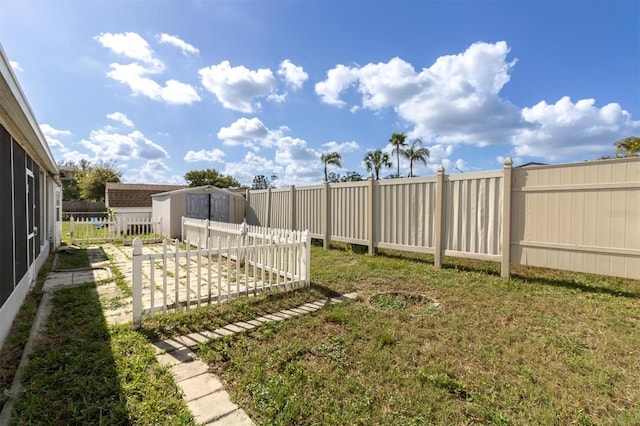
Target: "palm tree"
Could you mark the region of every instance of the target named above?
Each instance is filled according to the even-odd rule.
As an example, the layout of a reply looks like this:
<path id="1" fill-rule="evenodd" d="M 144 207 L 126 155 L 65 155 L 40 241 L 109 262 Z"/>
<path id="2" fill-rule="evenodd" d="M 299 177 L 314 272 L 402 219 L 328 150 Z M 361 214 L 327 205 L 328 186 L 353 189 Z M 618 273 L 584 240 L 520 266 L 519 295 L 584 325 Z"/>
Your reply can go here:
<path id="1" fill-rule="evenodd" d="M 370 151 L 365 155 L 364 159 L 367 171 L 375 171 L 376 180 L 379 180 L 379 173 L 381 168 L 386 168 L 393 167 L 389 159 L 389 154 L 378 149 L 374 151 Z"/>
<path id="2" fill-rule="evenodd" d="M 406 135 L 403 133 L 393 133 L 390 139 L 389 138 L 389 143 L 393 146 L 396 153 L 397 161 L 397 170 L 396 177 L 400 177 L 399 168 L 399 163 L 400 153 L 405 151 L 401 148 L 407 145 L 406 140 Z"/>
<path id="3" fill-rule="evenodd" d="M 403 157 L 409 160 L 409 173 L 408 177 L 413 177 L 413 166 L 414 162 L 422 163 L 426 165 L 427 159 L 430 155 L 430 152 L 428 148 L 422 146 L 422 141 L 419 139 L 415 139 L 408 148 L 403 151 L 402 152 Z"/>
<path id="4" fill-rule="evenodd" d="M 325 153 L 321 154 L 321 160 L 324 164 L 324 182 L 328 182 L 327 165 L 334 165 L 338 167 L 342 167 L 341 161 L 342 159 L 341 155 L 337 152 L 330 152 L 325 154 Z"/>

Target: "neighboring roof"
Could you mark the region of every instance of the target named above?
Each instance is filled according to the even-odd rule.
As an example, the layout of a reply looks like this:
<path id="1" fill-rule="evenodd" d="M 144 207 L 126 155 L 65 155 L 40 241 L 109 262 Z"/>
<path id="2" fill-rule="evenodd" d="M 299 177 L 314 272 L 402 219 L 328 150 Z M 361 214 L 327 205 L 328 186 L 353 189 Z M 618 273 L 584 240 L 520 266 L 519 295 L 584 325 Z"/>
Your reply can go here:
<path id="1" fill-rule="evenodd" d="M 536 166 L 545 166 L 549 164 L 537 162 L 529 162 L 527 163 L 526 163 L 516 167 L 517 168 L 522 168 Z"/>
<path id="2" fill-rule="evenodd" d="M 105 198 L 106 206 L 110 208 L 135 207 L 152 207 L 152 195 L 164 192 L 187 188 L 183 185 L 164 185 L 142 184 L 110 183 L 106 183 Z"/>
<path id="3" fill-rule="evenodd" d="M 7 57 L 0 44 L 0 121 L 14 138 L 25 150 L 34 159 L 54 176 L 58 175 L 58 169 L 48 144 L 38 124 L 34 114 L 19 84 Z"/>
<path id="4" fill-rule="evenodd" d="M 239 193 L 225 188 L 220 188 L 210 185 L 203 185 L 205 186 L 193 187 L 183 187 L 180 189 L 159 193 L 152 195 L 152 197 L 159 196 L 164 196 L 181 193 L 187 192 L 188 193 L 222 193 L 232 195 L 238 197 L 244 197 L 243 193 Z"/>

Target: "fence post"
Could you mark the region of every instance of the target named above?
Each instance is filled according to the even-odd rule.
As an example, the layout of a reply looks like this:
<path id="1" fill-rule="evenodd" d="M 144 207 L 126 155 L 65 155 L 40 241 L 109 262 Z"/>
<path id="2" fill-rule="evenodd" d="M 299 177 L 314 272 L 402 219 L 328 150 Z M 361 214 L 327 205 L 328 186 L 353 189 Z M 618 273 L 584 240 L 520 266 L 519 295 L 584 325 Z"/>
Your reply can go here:
<path id="1" fill-rule="evenodd" d="M 510 278 L 510 238 L 511 200 L 512 168 L 512 162 L 511 158 L 507 157 L 504 162 L 503 176 L 502 211 L 502 247 L 501 276 L 504 278 Z"/>
<path id="2" fill-rule="evenodd" d="M 185 218 L 183 215 L 181 218 L 181 241 L 183 241 L 185 240 L 184 231 L 184 224 Z"/>
<path id="3" fill-rule="evenodd" d="M 437 173 L 436 181 L 435 222 L 435 237 L 434 260 L 434 266 L 439 269 L 442 265 L 442 245 L 443 223 L 442 215 L 444 203 L 444 166 L 439 166 Z"/>
<path id="4" fill-rule="evenodd" d="M 136 237 L 133 242 L 133 274 L 132 278 L 133 284 L 133 304 L 132 308 L 133 312 L 133 328 L 136 329 L 141 326 L 142 306 L 142 242 L 139 237 Z"/>
<path id="5" fill-rule="evenodd" d="M 310 286 L 310 244 L 309 231 L 305 230 L 302 234 L 301 239 L 302 239 L 301 264 L 301 268 L 300 275 L 303 280 L 305 280 L 305 286 Z"/>
<path id="6" fill-rule="evenodd" d="M 266 223 L 266 227 L 270 227 L 271 225 L 271 216 L 272 192 L 270 186 L 267 190 L 267 204 L 266 208 L 267 212 Z"/>
<path id="7" fill-rule="evenodd" d="M 374 227 L 374 178 L 373 173 L 370 173 L 368 180 L 367 207 L 367 232 L 369 239 L 369 245 L 368 252 L 371 256 L 375 254 Z"/>
<path id="8" fill-rule="evenodd" d="M 291 213 L 290 227 L 291 231 L 296 229 L 296 220 L 295 214 L 296 210 L 295 201 L 295 196 L 296 192 L 295 189 L 295 185 L 291 185 L 290 188 L 290 215 Z"/>
<path id="9" fill-rule="evenodd" d="M 331 205 L 330 190 L 330 186 L 329 182 L 324 182 L 325 207 L 323 212 L 324 226 L 324 236 L 323 246 L 326 250 L 330 247 L 331 225 Z"/>
<path id="10" fill-rule="evenodd" d="M 209 219 L 207 219 L 204 221 L 205 227 L 204 241 L 206 241 L 209 239 L 210 231 L 209 227 L 210 223 Z M 198 248 L 200 249 L 199 245 Z"/>
<path id="11" fill-rule="evenodd" d="M 70 245 L 73 245 L 74 239 L 74 218 L 72 214 L 70 217 Z"/>

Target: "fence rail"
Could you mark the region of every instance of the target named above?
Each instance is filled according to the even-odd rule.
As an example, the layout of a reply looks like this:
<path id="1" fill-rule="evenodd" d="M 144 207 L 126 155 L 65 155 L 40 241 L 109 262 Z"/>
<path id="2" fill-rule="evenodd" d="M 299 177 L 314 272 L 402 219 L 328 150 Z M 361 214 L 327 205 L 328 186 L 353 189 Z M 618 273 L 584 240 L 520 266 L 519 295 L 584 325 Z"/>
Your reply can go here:
<path id="1" fill-rule="evenodd" d="M 171 246 L 164 240 L 161 250 L 149 245 L 145 247 L 140 239 L 136 238 L 133 243 L 133 324 L 139 326 L 143 314 L 165 313 L 171 310 L 177 311 L 183 307 L 188 311 L 193 304 L 198 307 L 267 291 L 277 291 L 310 285 L 310 239 L 307 232 L 276 230 L 240 224 L 231 224 L 190 219 L 183 223 L 189 229 L 206 229 L 208 236 L 205 240 L 184 240 L 184 250 L 177 239 Z"/>
<path id="2" fill-rule="evenodd" d="M 156 242 L 163 241 L 160 233 L 162 217 L 155 219 L 144 217 L 127 217 L 125 214 L 118 217 L 85 217 L 77 218 L 72 215 L 70 218 L 70 243 L 87 243 L 110 242 L 120 241 L 125 245 L 137 237 L 146 242 Z"/>

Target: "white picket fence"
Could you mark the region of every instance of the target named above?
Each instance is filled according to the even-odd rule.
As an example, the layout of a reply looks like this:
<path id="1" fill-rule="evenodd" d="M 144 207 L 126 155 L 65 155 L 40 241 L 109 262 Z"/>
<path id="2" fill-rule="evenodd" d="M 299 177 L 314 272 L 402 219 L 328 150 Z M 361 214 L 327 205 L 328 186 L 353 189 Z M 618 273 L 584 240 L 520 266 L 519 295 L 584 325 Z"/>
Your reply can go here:
<path id="1" fill-rule="evenodd" d="M 76 218 L 72 215 L 70 218 L 70 244 L 81 243 L 114 242 L 120 241 L 124 244 L 131 241 L 137 237 L 146 242 L 158 242 L 162 240 L 159 231 L 161 228 L 162 218 L 141 217 L 122 215 L 116 218 L 102 217 L 92 217 Z"/>
<path id="2" fill-rule="evenodd" d="M 141 240 L 136 238 L 133 243 L 133 325 L 140 326 L 142 314 L 166 313 L 171 310 L 177 312 L 183 307 L 188 311 L 193 305 L 200 307 L 266 291 L 280 291 L 310 285 L 310 238 L 306 232 L 250 227 L 245 224 L 232 224 L 190 220 L 190 226 L 198 226 L 208 231 L 206 240 L 196 239 L 194 243 L 187 239 L 182 247 L 178 239 L 171 245 L 165 240 L 161 246 L 144 246 Z"/>

